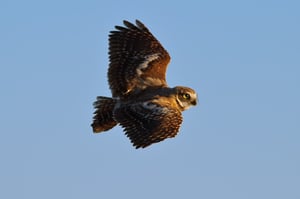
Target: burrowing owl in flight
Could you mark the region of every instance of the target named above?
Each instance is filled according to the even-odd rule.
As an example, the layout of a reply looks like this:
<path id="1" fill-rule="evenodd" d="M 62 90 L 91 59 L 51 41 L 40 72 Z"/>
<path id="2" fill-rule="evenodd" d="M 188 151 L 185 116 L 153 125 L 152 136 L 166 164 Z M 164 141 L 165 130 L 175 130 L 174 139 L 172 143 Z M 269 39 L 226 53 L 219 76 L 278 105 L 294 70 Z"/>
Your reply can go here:
<path id="1" fill-rule="evenodd" d="M 172 88 L 168 87 L 165 76 L 167 67 L 170 60 L 170 56 L 157 39 L 155 38 L 144 24 L 137 20 L 135 25 L 127 21 L 123 22 L 126 27 L 115 26 L 116 30 L 110 32 L 109 39 L 109 58 L 110 62 L 108 72 L 108 81 L 112 94 L 112 98 L 99 96 L 94 103 L 95 110 L 92 124 L 91 125 L 95 133 L 106 131 L 119 124 L 123 127 L 125 133 L 136 148 L 143 148 L 168 138 L 174 137 L 178 133 L 182 120 L 182 116 L 181 112 L 189 108 L 197 103 L 197 93 L 192 89 L 187 87 L 179 86 Z"/>

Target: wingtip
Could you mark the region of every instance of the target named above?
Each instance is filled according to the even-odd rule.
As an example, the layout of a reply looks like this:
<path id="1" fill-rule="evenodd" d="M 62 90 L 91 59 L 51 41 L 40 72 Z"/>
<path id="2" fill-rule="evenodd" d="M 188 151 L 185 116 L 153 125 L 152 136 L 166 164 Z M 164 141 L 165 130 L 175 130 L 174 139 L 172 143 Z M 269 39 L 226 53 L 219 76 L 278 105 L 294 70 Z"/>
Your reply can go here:
<path id="1" fill-rule="evenodd" d="M 123 24 L 128 28 L 133 29 L 137 28 L 140 29 L 148 30 L 148 28 L 138 19 L 136 19 L 135 22 L 135 24 L 134 24 L 127 20 L 123 20 Z M 120 26 L 116 26 L 118 30 L 119 28 L 120 30 Z"/>

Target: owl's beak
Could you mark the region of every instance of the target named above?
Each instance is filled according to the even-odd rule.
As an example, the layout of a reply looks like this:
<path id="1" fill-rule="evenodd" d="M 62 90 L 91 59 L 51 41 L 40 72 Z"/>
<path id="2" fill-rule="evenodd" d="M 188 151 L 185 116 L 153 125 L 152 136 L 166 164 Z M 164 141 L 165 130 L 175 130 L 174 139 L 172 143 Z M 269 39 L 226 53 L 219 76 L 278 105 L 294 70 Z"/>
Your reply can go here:
<path id="1" fill-rule="evenodd" d="M 195 100 L 190 103 L 195 106 L 196 104 L 197 106 L 197 100 Z"/>

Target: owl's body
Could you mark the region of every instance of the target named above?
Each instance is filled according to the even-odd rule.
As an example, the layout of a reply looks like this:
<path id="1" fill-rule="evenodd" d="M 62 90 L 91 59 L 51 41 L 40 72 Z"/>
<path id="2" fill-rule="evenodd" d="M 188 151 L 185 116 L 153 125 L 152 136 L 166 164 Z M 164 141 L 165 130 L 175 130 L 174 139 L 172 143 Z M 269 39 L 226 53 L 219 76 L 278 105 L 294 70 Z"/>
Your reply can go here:
<path id="1" fill-rule="evenodd" d="M 116 26 L 117 31 L 111 31 L 109 39 L 109 51 L 110 63 L 108 73 L 108 79 L 113 98 L 103 97 L 98 97 L 94 105 L 96 109 L 92 126 L 94 132 L 100 132 L 109 130 L 119 123 L 123 127 L 126 134 L 136 148 L 142 147 L 143 148 L 167 138 L 174 137 L 179 130 L 182 120 L 181 112 L 196 104 L 197 100 L 197 96 L 194 90 L 190 88 L 179 86 L 172 88 L 168 88 L 165 78 L 166 69 L 171 57 L 167 52 L 143 24 L 137 20 L 136 26 L 124 20 L 125 27 Z"/>

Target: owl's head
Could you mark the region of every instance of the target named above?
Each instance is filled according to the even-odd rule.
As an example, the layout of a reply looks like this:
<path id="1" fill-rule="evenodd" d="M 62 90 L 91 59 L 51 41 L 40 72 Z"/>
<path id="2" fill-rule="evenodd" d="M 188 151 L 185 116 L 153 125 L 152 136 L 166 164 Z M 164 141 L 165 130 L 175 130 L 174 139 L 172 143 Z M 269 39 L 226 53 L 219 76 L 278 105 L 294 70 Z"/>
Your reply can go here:
<path id="1" fill-rule="evenodd" d="M 178 86 L 174 88 L 176 92 L 176 100 L 178 104 L 182 111 L 189 109 L 191 106 L 195 106 L 197 103 L 197 96 L 196 92 L 192 89 L 187 87 Z"/>

